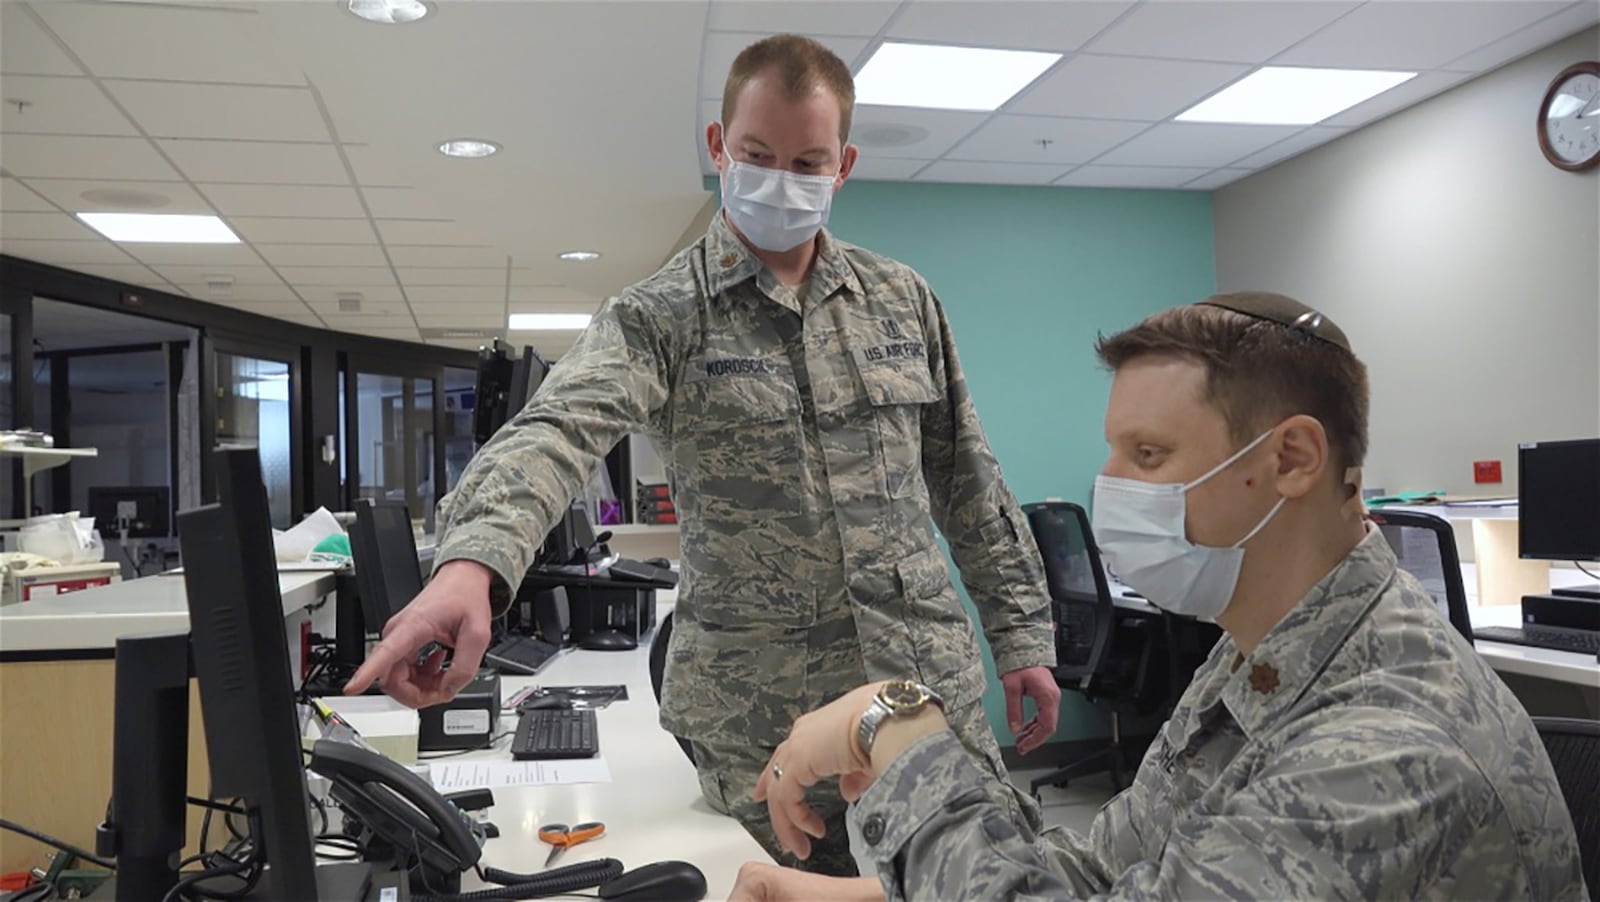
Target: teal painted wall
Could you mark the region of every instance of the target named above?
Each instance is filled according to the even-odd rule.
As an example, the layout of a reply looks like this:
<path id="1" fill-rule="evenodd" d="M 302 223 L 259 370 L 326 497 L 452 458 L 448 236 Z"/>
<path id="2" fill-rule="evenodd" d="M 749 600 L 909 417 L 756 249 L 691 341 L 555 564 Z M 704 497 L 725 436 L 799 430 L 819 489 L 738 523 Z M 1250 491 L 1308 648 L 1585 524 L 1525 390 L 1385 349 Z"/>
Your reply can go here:
<path id="1" fill-rule="evenodd" d="M 1093 479 L 1105 457 L 1102 423 L 1109 380 L 1092 352 L 1096 334 L 1117 331 L 1160 309 L 1204 298 L 1215 286 L 1210 194 L 1191 192 L 852 182 L 836 196 L 830 229 L 840 238 L 901 260 L 922 272 L 942 301 L 955 334 L 961 361 L 986 431 L 1013 493 L 1024 503 L 1054 496 L 1088 505 Z M 1065 696 L 1057 741 L 1106 734 L 1105 718 L 1074 694 Z M 1003 694 L 985 643 L 985 666 L 990 679 L 984 706 L 1002 746 L 1015 744 L 1005 720 Z"/>

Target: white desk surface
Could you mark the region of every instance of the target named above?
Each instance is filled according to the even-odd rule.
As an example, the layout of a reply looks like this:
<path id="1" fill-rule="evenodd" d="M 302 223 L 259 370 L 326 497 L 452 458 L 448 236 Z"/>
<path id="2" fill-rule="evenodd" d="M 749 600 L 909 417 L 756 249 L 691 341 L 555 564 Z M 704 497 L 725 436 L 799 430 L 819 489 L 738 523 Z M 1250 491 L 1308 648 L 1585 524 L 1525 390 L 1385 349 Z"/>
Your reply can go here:
<path id="1" fill-rule="evenodd" d="M 1600 660 L 1591 655 L 1474 639 L 1476 651 L 1497 671 L 1558 681 L 1600 690 Z M 1469 604 L 1469 618 L 1474 627 L 1488 626 L 1521 627 L 1521 599 L 1511 600 L 1507 603 L 1479 604 L 1475 565 L 1468 563 L 1462 565 L 1464 583 Z M 1552 588 L 1587 584 L 1594 581 L 1576 569 L 1551 568 Z"/>
<path id="2" fill-rule="evenodd" d="M 624 652 L 570 650 L 535 677 L 505 677 L 502 684 L 505 697 L 528 685 L 626 684 L 630 698 L 596 711 L 600 752 L 611 772 L 611 783 L 493 788 L 495 803 L 488 817 L 500 829 L 500 837 L 486 841 L 482 863 L 516 872 L 539 872 L 550 848 L 536 837 L 538 826 L 552 822 L 576 823 L 597 820 L 607 824 L 605 837 L 573 847 L 558 860 L 558 865 L 609 857 L 632 869 L 655 861 L 682 860 L 696 865 L 706 876 L 709 900 L 727 899 L 741 865 L 747 861 L 773 861 L 734 819 L 713 812 L 702 797 L 694 768 L 671 735 L 661 728 L 648 673 L 649 636 L 635 650 Z M 490 749 L 437 760 L 448 762 L 509 759 L 509 736 Z M 658 620 L 668 612 L 675 593 L 659 593 L 667 604 L 658 603 Z M 501 717 L 500 732 L 515 730 L 515 712 Z M 474 875 L 465 876 L 463 890 L 480 887 Z"/>
<path id="3" fill-rule="evenodd" d="M 0 606 L 0 652 L 41 652 L 114 648 L 117 637 L 151 632 L 188 631 L 189 619 L 184 580 L 180 577 L 151 576 L 48 598 Z M 328 572 L 285 572 L 279 577 L 285 615 L 310 606 L 334 590 L 334 575 Z"/>

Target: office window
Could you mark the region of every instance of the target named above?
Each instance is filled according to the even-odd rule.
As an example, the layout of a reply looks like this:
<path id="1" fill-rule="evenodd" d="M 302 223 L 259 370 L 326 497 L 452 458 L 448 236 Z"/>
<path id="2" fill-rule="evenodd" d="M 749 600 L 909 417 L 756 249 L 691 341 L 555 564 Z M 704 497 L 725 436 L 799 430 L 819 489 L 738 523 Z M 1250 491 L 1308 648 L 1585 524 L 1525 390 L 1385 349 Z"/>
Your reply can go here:
<path id="1" fill-rule="evenodd" d="M 73 461 L 70 472 L 71 497 L 68 509 L 87 512 L 89 487 L 169 486 L 171 470 L 167 356 L 161 348 L 120 353 L 79 354 L 67 357 L 68 434 L 74 447 L 96 448 L 99 456 Z"/>
<path id="2" fill-rule="evenodd" d="M 471 369 L 444 367 L 443 371 L 444 399 L 443 431 L 446 472 L 446 492 L 453 490 L 475 450 L 473 431 L 473 408 L 476 373 Z"/>
<path id="3" fill-rule="evenodd" d="M 430 379 L 361 372 L 356 373 L 356 408 L 357 418 L 354 453 L 358 481 L 356 497 L 405 501 L 413 519 L 425 519 L 436 499 L 433 482 L 433 400 L 434 380 Z"/>
<path id="4" fill-rule="evenodd" d="M 292 496 L 290 390 L 290 367 L 286 362 L 254 358 L 220 351 L 216 354 L 218 391 L 216 443 L 218 448 L 251 448 L 259 450 L 273 524 L 278 529 L 287 529 L 294 523 Z"/>

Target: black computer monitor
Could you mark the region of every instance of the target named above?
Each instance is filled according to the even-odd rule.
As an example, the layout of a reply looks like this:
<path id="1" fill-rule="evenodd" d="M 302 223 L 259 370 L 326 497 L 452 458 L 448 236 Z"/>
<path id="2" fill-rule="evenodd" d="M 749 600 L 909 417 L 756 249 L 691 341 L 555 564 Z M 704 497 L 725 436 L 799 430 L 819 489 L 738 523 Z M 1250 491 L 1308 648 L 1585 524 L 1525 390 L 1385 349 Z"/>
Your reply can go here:
<path id="1" fill-rule="evenodd" d="M 316 873 L 300 739 L 267 500 L 258 453 L 252 449 L 217 451 L 220 502 L 178 514 L 178 525 L 190 619 L 193 665 L 199 683 L 213 797 L 239 798 L 249 813 L 256 844 L 269 859 L 260 894 L 265 898 L 305 899 L 362 897 L 371 874 L 348 877 L 360 883 L 336 888 L 326 885 L 333 872 Z"/>
<path id="2" fill-rule="evenodd" d="M 1520 557 L 1528 559 L 1579 561 L 1600 561 L 1600 438 L 1586 440 L 1526 443 L 1519 447 L 1519 508 L 1518 512 Z"/>
<path id="3" fill-rule="evenodd" d="M 165 538 L 171 535 L 170 524 L 170 494 L 167 486 L 119 487 L 107 487 L 93 486 L 88 489 L 87 499 L 88 515 L 95 519 L 97 528 L 104 537 L 115 537 L 124 535 L 128 538 Z"/>
<path id="4" fill-rule="evenodd" d="M 408 509 L 403 502 L 363 500 L 356 502 L 356 520 L 351 529 L 351 544 L 366 631 L 380 634 L 387 621 L 420 593 L 423 585 L 418 555 Z"/>
<path id="5" fill-rule="evenodd" d="M 477 364 L 473 409 L 473 432 L 476 443 L 480 445 L 488 441 L 507 419 L 507 400 L 513 377 L 514 364 L 509 355 L 509 345 L 496 338 L 491 345 L 480 349 Z"/>
<path id="6" fill-rule="evenodd" d="M 530 345 L 525 347 L 521 359 L 514 365 L 509 389 L 507 394 L 506 419 L 514 417 L 535 394 L 548 374 L 549 366 L 535 348 Z"/>

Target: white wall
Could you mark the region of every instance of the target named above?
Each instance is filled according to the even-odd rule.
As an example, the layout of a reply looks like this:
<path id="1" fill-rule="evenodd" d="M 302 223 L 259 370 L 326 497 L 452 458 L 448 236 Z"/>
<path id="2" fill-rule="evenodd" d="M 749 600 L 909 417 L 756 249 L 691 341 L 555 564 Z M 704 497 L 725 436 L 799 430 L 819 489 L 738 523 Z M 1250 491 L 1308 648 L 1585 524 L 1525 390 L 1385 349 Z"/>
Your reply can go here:
<path id="1" fill-rule="evenodd" d="M 1213 197 L 1219 290 L 1281 290 L 1323 310 L 1345 330 L 1371 371 L 1373 394 L 1367 485 L 1388 489 L 1515 493 L 1517 442 L 1600 436 L 1600 169 L 1574 175 L 1549 166 L 1536 146 L 1534 122 L 1549 80 L 1572 62 L 1600 58 L 1600 29 L 1589 30 L 1401 113 L 1222 190 Z M 1474 486 L 1471 463 L 1484 458 L 1504 461 L 1504 486 Z"/>

